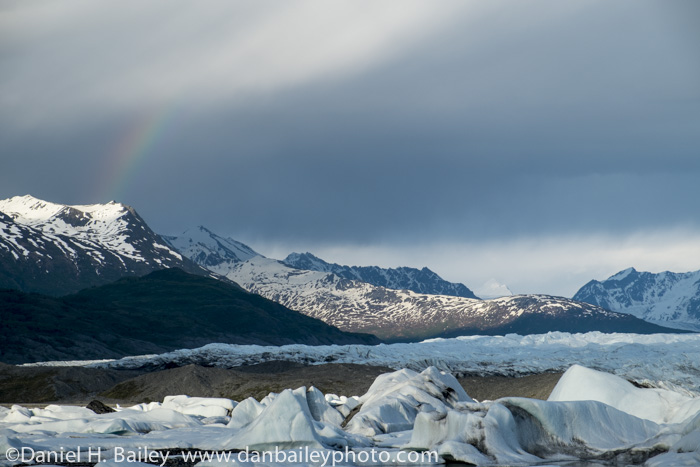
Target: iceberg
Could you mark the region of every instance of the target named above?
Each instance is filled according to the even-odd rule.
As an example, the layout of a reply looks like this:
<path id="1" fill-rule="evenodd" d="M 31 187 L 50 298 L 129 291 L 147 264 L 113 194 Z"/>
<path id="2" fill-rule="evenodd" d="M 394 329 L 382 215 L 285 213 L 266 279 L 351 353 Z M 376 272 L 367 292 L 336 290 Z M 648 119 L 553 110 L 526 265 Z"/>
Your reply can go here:
<path id="1" fill-rule="evenodd" d="M 365 395 L 360 398 L 361 409 L 347 424 L 346 430 L 351 433 L 372 436 L 408 430 L 412 429 L 416 417 L 419 412 L 440 410 L 462 401 L 473 401 L 454 377 L 431 366 L 420 373 L 406 369 L 378 376 Z"/>
<path id="2" fill-rule="evenodd" d="M 602 402 L 629 414 L 658 423 L 676 423 L 681 422 L 700 412 L 700 398 L 694 398 L 669 390 L 654 388 L 638 388 L 628 381 L 618 376 L 591 369 L 578 365 L 573 365 L 563 375 L 549 397 L 548 401 L 581 401 L 590 400 Z"/>
<path id="3" fill-rule="evenodd" d="M 196 464 L 202 467 L 238 463 L 211 458 L 212 453 L 273 452 L 316 453 L 319 459 L 338 454 L 382 454 L 388 463 L 402 464 L 406 454 L 436 453 L 438 462 L 459 462 L 475 465 L 536 465 L 584 460 L 654 467 L 665 466 L 697 465 L 700 460 L 700 400 L 683 393 L 657 388 L 640 388 L 615 375 L 574 364 L 563 376 L 548 400 L 509 397 L 483 402 L 473 400 L 453 376 L 432 366 L 418 372 L 405 368 L 379 376 L 363 396 L 325 395 L 315 387 L 302 387 L 271 394 L 259 401 L 249 397 L 239 403 L 223 398 L 168 396 L 162 401 L 122 408 L 110 414 L 96 414 L 86 408 L 57 405 L 34 409 L 17 405 L 0 410 L 0 466 L 7 467 L 22 463 L 11 454 L 24 448 L 33 452 L 78 452 L 89 446 L 101 453 L 100 465 L 117 463 L 119 452 L 158 453 L 182 450 L 202 456 Z M 371 465 L 361 460 L 358 465 Z"/>

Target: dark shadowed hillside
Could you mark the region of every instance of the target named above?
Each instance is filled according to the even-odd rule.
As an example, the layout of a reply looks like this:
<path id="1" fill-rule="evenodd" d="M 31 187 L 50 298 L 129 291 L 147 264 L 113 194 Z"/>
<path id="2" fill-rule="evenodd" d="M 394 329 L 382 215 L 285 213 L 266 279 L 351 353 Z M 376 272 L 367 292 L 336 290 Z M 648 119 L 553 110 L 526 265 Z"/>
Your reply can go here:
<path id="1" fill-rule="evenodd" d="M 205 277 L 192 275 L 178 269 L 168 269 L 154 272 L 141 278 L 125 278 L 104 286 L 87 289 L 73 295 L 56 298 L 10 290 L 0 290 L 0 361 L 11 363 L 51 360 L 110 358 L 201 346 L 211 342 L 278 345 L 294 343 L 319 344 L 379 343 L 374 336 L 343 332 L 318 320 L 301 314 L 257 295 L 246 292 L 236 285 Z"/>

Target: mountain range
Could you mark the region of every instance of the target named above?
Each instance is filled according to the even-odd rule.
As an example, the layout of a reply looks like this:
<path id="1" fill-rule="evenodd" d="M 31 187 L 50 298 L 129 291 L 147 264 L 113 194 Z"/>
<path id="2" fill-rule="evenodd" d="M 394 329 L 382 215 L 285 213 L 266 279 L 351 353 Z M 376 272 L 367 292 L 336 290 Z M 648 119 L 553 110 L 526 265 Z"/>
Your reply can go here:
<path id="1" fill-rule="evenodd" d="M 538 333 L 552 331 L 662 332 L 670 330 L 647 323 L 632 316 L 611 311 L 612 302 L 582 303 L 594 300 L 592 295 L 577 295 L 576 300 L 542 295 L 520 295 L 480 301 L 466 285 L 447 282 L 429 269 L 344 266 L 327 262 L 309 253 L 292 253 L 283 261 L 266 258 L 241 242 L 221 236 L 201 226 L 174 236 L 158 236 L 131 207 L 112 202 L 102 205 L 69 206 L 51 203 L 28 196 L 0 200 L 0 288 L 56 295 L 74 294 L 80 290 L 111 283 L 121 278 L 142 276 L 162 269 L 175 268 L 221 281 L 233 281 L 244 289 L 347 332 L 371 333 L 387 340 L 410 340 L 466 334 Z M 136 284 L 121 283 L 123 293 Z M 48 299 L 43 297 L 40 302 L 54 310 Z M 280 341 L 272 334 L 267 342 Z M 72 301 L 69 310 L 77 310 Z M 256 339 L 266 341 L 260 334 Z M 148 313 L 146 306 L 140 312 Z"/>
<path id="2" fill-rule="evenodd" d="M 272 259 L 257 257 L 234 265 L 226 276 L 247 289 L 346 331 L 370 333 L 386 340 L 411 340 L 472 334 L 541 333 L 556 331 L 583 332 L 594 330 L 609 332 L 630 332 L 647 333 L 671 331 L 624 314 L 611 312 L 598 307 L 564 298 L 541 295 L 522 295 L 490 300 L 483 300 L 443 295 L 420 294 L 406 290 L 394 290 L 340 277 L 332 273 L 299 270 Z"/>
<path id="3" fill-rule="evenodd" d="M 585 285 L 574 295 L 574 299 L 603 307 L 607 309 L 631 314 L 646 321 L 678 328 L 700 331 L 700 271 L 682 273 L 664 272 L 658 273 L 640 272 L 632 267 L 619 272 L 603 281 L 592 280 Z"/>
<path id="4" fill-rule="evenodd" d="M 346 331 L 371 333 L 385 340 L 412 340 L 466 334 L 538 333 L 552 331 L 582 332 L 592 330 L 611 332 L 674 332 L 624 314 L 611 312 L 598 307 L 564 298 L 541 295 L 524 295 L 488 300 L 447 295 L 417 293 L 410 290 L 389 288 L 342 276 L 332 271 L 339 270 L 352 277 L 364 270 L 372 271 L 385 280 L 391 270 L 376 268 L 356 268 L 330 264 L 310 254 L 288 256 L 283 262 L 268 258 L 259 254 L 242 257 L 235 251 L 228 251 L 220 246 L 234 241 L 219 236 L 201 227 L 189 230 L 197 235 L 188 239 L 185 233 L 177 241 L 190 247 L 190 258 L 237 283 L 246 289 Z M 421 270 L 411 268 L 399 268 L 409 274 Z"/>

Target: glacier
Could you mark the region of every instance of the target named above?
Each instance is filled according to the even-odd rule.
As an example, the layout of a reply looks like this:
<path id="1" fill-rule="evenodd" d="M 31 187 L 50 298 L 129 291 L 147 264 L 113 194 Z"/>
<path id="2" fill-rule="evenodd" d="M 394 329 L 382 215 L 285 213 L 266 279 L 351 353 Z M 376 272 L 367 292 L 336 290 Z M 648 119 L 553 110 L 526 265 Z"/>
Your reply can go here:
<path id="1" fill-rule="evenodd" d="M 430 365 L 457 375 L 493 375 L 518 376 L 547 372 L 562 372 L 576 364 L 618 375 L 641 384 L 693 394 L 700 394 L 700 334 L 652 334 L 648 335 L 592 332 L 579 334 L 551 332 L 546 334 L 521 336 L 513 333 L 505 336 L 465 336 L 447 339 L 431 339 L 416 343 L 404 343 L 372 345 L 341 345 L 319 346 L 296 345 L 272 346 L 211 344 L 195 349 L 184 349 L 157 355 L 134 356 L 115 360 L 47 362 L 24 364 L 28 366 L 87 366 L 123 369 L 135 368 L 156 369 L 172 365 L 182 366 L 192 364 L 229 368 L 278 360 L 294 361 L 307 364 L 340 363 L 356 363 L 400 369 L 405 368 L 421 371 Z"/>

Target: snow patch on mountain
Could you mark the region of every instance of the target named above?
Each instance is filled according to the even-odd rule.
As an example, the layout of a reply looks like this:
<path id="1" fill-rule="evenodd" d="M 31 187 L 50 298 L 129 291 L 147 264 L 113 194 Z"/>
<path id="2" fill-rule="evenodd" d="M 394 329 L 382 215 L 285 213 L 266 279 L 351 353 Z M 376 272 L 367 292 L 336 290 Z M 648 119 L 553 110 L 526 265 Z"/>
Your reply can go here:
<path id="1" fill-rule="evenodd" d="M 635 273 L 636 271 L 634 268 L 630 267 L 615 274 L 608 279 L 608 280 L 615 281 L 621 281 L 625 279 L 631 274 Z"/>

